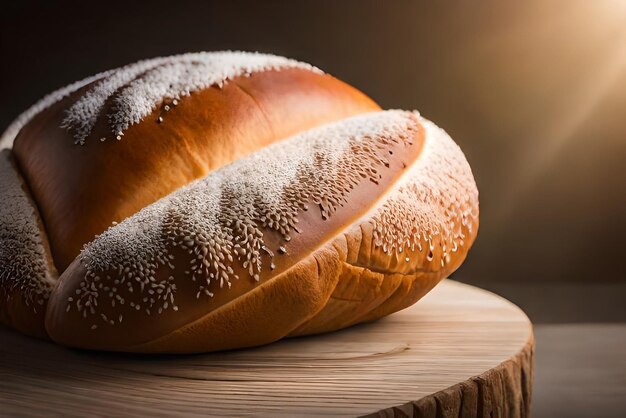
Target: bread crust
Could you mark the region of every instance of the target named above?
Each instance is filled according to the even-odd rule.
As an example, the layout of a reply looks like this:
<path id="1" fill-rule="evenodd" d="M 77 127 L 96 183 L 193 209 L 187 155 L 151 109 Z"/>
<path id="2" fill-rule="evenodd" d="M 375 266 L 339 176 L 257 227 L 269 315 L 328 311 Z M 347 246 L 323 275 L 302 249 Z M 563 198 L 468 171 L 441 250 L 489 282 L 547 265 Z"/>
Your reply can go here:
<path id="1" fill-rule="evenodd" d="M 14 143 L 14 153 L 36 201 L 47 229 L 56 266 L 61 271 L 65 270 L 78 254 L 81 248 L 114 222 L 119 222 L 156 200 L 220 167 L 285 137 L 322 124 L 380 108 L 363 93 L 328 75 L 296 68 L 255 73 L 248 77 L 238 77 L 221 88 L 211 87 L 192 94 L 170 109 L 162 123 L 157 122 L 162 109 L 156 110 L 143 121 L 130 127 L 119 142 L 110 135 L 105 117 L 99 118 L 88 141 L 82 146 L 76 146 L 70 132 L 60 128 L 67 108 L 92 87 L 95 81 L 40 113 L 21 130 Z M 113 103 L 109 99 L 102 113 L 110 112 Z M 97 138 L 107 138 L 103 143 Z"/>
<path id="2" fill-rule="evenodd" d="M 414 112 L 393 111 L 377 112 L 379 106 L 361 92 L 312 67 L 278 57 L 226 54 L 194 54 L 148 61 L 108 72 L 63 89 L 56 100 L 45 100 L 15 138 L 7 177 L 31 216 L 26 220 L 37 245 L 17 251 L 31 254 L 37 273 L 24 273 L 20 287 L 9 273 L 16 269 L 10 263 L 0 267 L 0 320 L 28 334 L 50 338 L 66 346 L 113 351 L 186 353 L 212 351 L 262 345 L 285 337 L 324 333 L 379 318 L 411 305 L 462 264 L 478 230 L 478 194 L 467 160 L 447 134 Z M 16 241 L 7 215 L 0 206 L 0 243 Z M 35 306 L 29 304 L 27 289 L 45 287 L 45 297 Z M 172 94 L 182 87 L 181 100 L 158 98 L 159 87 Z M 220 76 L 205 72 L 218 64 Z M 203 84 L 208 73 L 211 85 Z"/>
<path id="3" fill-rule="evenodd" d="M 188 266 L 196 258 L 197 252 L 189 252 L 178 246 L 167 246 L 173 266 L 163 263 L 154 269 L 155 282 L 163 282 L 171 277 L 176 287 L 176 310 L 166 309 L 159 313 L 157 323 L 149 327 L 140 326 L 146 321 L 146 317 L 156 313 L 152 307 L 148 314 L 143 307 L 138 311 L 128 302 L 140 303 L 141 299 L 136 296 L 138 289 L 123 290 L 117 285 L 117 292 L 126 302 L 124 306 L 110 306 L 99 298 L 99 312 L 114 320 L 114 325 L 106 324 L 102 327 L 97 317 L 95 322 L 84 317 L 84 312 L 73 307 L 68 312 L 68 298 L 75 299 L 74 295 L 89 275 L 84 261 L 77 259 L 64 273 L 48 309 L 47 328 L 52 338 L 63 344 L 88 348 L 104 348 L 112 350 L 126 350 L 130 347 L 171 333 L 242 297 L 289 271 L 301 260 L 316 251 L 322 243 L 332 240 L 343 229 L 371 209 L 380 191 L 390 187 L 405 171 L 405 164 L 419 156 L 423 139 L 423 131 L 417 130 L 412 133 L 410 144 L 402 142 L 386 145 L 383 153 L 393 152 L 388 164 L 376 179 L 377 183 L 360 177 L 347 196 L 349 204 L 338 206 L 332 216 L 322 217 L 317 204 L 309 198 L 305 203 L 309 210 L 298 209 L 298 227 L 301 233 L 292 234 L 287 243 L 279 233 L 269 227 L 261 228 L 265 245 L 274 252 L 273 258 L 266 252 L 261 261 L 266 268 L 260 269 L 258 281 L 253 278 L 239 260 L 234 260 L 228 264 L 236 273 L 239 278 L 232 281 L 228 287 L 214 280 L 208 287 L 212 297 L 198 297 L 198 282 L 184 272 L 184 266 Z M 287 284 L 289 298 L 302 299 L 301 304 L 307 305 L 310 297 L 321 303 L 327 299 L 326 295 L 314 293 L 323 285 L 315 285 L 316 280 L 325 280 L 328 276 L 303 279 L 302 268 L 296 268 L 285 280 L 313 281 L 311 289 L 304 291 L 297 285 Z M 97 272 L 99 278 L 108 282 L 122 281 L 124 276 L 115 262 L 111 267 Z M 299 316 L 294 312 L 279 309 L 281 314 L 294 320 Z M 135 228 L 123 223 L 113 228 L 125 230 Z M 319 187 L 329 180 L 320 172 Z M 244 198 L 244 194 L 236 189 L 237 201 Z M 277 249 L 282 246 L 287 251 L 281 255 Z M 235 331 L 237 321 L 233 321 L 230 326 Z M 98 326 L 94 331 L 89 328 L 94 324 Z M 285 149 L 287 144 L 275 144 Z M 246 323 L 252 320 L 246 313 Z M 202 351 L 201 346 L 196 346 L 195 351 Z M 294 306 L 292 301 L 287 301 L 288 306 Z M 327 264 L 338 260 L 325 260 Z M 91 335 L 86 340 L 83 335 Z M 232 170 L 238 176 L 238 170 Z M 272 263 L 274 268 L 267 268 Z M 222 170 L 212 175 L 218 175 Z"/>
<path id="4" fill-rule="evenodd" d="M 410 193 L 409 188 L 414 184 L 406 178 L 426 176 L 433 166 L 446 159 L 447 150 L 432 151 L 452 144 L 450 139 L 433 125 L 429 125 L 430 138 L 426 138 L 425 122 L 413 117 L 410 140 L 393 145 L 388 144 L 378 152 L 389 156 L 376 184 L 364 178 L 347 194 L 347 205 L 339 207 L 329 218 L 323 218 L 316 210 L 299 211 L 299 227 L 302 232 L 291 239 L 286 253 L 264 263 L 275 262 L 275 269 L 262 271 L 256 282 L 236 260 L 229 265 L 240 275 L 230 288 L 221 288 L 215 281 L 210 289 L 212 297 L 203 300 L 196 295 L 197 284 L 175 267 L 188 265 L 198 252 L 187 252 L 177 248 L 169 249 L 173 266 L 163 264 L 155 269 L 156 282 L 164 282 L 169 275 L 176 285 L 177 310 L 161 312 L 150 326 L 145 326 L 146 314 L 134 310 L 127 300 L 141 301 L 130 292 L 120 294 L 127 303 L 124 307 L 98 308 L 108 319 L 122 314 L 125 321 L 114 321 L 90 330 L 91 322 L 68 301 L 89 275 L 84 261 L 76 260 L 64 274 L 48 310 L 47 329 L 54 340 L 62 344 L 85 348 L 145 352 L 204 352 L 265 344 L 287 336 L 306 335 L 332 331 L 361 322 L 371 321 L 411 305 L 462 263 L 475 237 L 478 224 L 476 195 L 471 182 L 461 193 L 462 202 L 450 201 L 464 207 L 451 209 L 442 203 L 446 199 L 438 198 L 416 203 L 415 210 L 433 219 L 450 216 L 458 227 L 454 237 L 463 237 L 455 250 L 447 253 L 448 237 L 442 231 L 434 236 L 423 235 L 421 241 L 394 252 L 377 243 L 377 219 L 383 219 L 387 211 L 397 214 L 396 200 Z M 108 281 L 123 281 L 122 267 L 97 272 Z M 276 247 L 283 241 L 266 227 L 263 234 L 269 247 Z M 434 196 L 456 192 L 443 180 L 439 188 L 430 191 Z M 449 225 L 436 222 L 434 226 L 419 224 L 419 230 L 444 229 Z M 122 224 L 116 227 L 128 230 L 132 225 Z M 444 169 L 441 176 L 449 176 L 452 172 Z M 319 186 L 324 187 L 324 171 Z"/>

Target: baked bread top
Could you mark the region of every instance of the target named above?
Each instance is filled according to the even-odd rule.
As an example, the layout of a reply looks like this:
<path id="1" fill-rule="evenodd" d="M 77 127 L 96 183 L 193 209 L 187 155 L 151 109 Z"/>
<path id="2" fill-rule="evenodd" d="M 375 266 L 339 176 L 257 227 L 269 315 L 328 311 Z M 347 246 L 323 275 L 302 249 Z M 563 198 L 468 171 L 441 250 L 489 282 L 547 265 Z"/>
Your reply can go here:
<path id="1" fill-rule="evenodd" d="M 382 110 L 364 94 L 309 65 L 270 55 L 226 52 L 190 54 L 144 61 L 86 79 L 43 99 L 6 131 L 1 143 L 13 147 L 0 158 L 0 184 L 8 184 L 0 193 L 0 240 L 11 244 L 11 251 L 0 252 L 0 260 L 8 260 L 0 270 L 1 320 L 30 334 L 48 336 L 65 345 L 108 350 L 163 352 L 198 352 L 262 344 L 285 336 L 324 332 L 383 316 L 413 303 L 463 262 L 478 228 L 478 195 L 469 164 L 449 136 L 416 112 Z M 33 294 L 41 301 L 32 305 Z"/>
<path id="2" fill-rule="evenodd" d="M 426 271 L 443 274 L 459 265 L 475 233 L 477 214 L 477 195 L 471 172 L 459 149 L 443 131 L 411 112 L 387 111 L 360 115 L 302 133 L 264 148 L 179 189 L 109 229 L 86 246 L 80 255 L 63 275 L 48 312 L 48 329 L 55 338 L 69 345 L 79 345 L 88 333 L 90 344 L 111 349 L 128 348 L 154 340 L 178 330 L 244 295 L 262 289 L 263 284 L 284 274 L 330 242 L 354 228 L 373 230 L 369 251 L 356 265 L 387 274 L 413 274 Z"/>
<path id="3" fill-rule="evenodd" d="M 272 55 L 234 52 L 197 53 L 147 60 L 89 78 L 44 99 L 8 129 L 0 144 L 11 145 L 14 132 L 13 154 L 38 206 L 50 241 L 53 258 L 58 269 L 62 272 L 76 256 L 84 244 L 103 231 L 113 222 L 119 222 L 145 206 L 213 170 L 276 141 L 306 129 L 378 108 L 376 104 L 359 91 L 307 64 Z"/>

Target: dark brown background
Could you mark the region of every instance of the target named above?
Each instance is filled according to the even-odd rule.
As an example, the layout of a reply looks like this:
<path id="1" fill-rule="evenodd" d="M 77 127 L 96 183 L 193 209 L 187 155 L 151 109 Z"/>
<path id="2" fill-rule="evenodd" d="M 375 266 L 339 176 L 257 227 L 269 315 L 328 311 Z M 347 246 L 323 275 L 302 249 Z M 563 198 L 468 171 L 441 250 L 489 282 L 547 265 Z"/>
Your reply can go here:
<path id="1" fill-rule="evenodd" d="M 236 49 L 270 52 L 307 61 L 358 87 L 387 108 L 416 109 L 447 130 L 464 150 L 476 176 L 481 196 L 481 226 L 479 237 L 465 265 L 453 277 L 493 289 L 516 301 L 538 321 L 609 320 L 626 319 L 626 24 L 626 3 L 616 1 L 487 1 L 479 2 L 339 1 L 188 2 L 171 0 L 143 3 L 116 0 L 83 5 L 84 1 L 43 2 L 25 1 L 3 6 L 0 23 L 0 126 L 4 126 L 42 95 L 85 76 L 144 58 L 190 51 Z"/>

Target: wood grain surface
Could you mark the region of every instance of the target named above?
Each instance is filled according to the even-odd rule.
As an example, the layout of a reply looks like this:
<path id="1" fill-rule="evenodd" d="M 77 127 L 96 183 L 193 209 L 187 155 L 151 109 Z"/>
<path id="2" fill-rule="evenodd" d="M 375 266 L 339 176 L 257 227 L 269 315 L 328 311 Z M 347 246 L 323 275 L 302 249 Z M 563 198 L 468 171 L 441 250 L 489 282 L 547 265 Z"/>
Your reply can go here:
<path id="1" fill-rule="evenodd" d="M 497 416 L 525 417 L 529 415 L 534 343 L 531 323 L 519 308 L 494 294 L 471 286 L 446 280 L 414 306 L 373 323 L 361 325 L 326 335 L 289 339 L 258 348 L 204 355 L 154 356 L 101 353 L 72 350 L 23 336 L 7 329 L 0 329 L 0 417 L 35 416 L 123 416 L 127 417 L 202 416 L 343 416 L 424 417 Z"/>

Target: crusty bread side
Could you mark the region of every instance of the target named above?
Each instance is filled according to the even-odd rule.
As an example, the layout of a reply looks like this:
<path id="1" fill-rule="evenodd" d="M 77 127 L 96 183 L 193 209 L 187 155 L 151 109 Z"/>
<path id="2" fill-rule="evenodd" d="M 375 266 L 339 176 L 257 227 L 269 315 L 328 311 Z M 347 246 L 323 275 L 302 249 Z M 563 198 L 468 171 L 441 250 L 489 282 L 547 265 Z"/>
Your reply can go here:
<path id="1" fill-rule="evenodd" d="M 426 119 L 421 119 L 420 124 L 425 130 L 424 147 L 419 157 L 398 182 L 369 212 L 339 235 L 333 242 L 325 245 L 334 247 L 341 260 L 341 268 L 335 272 L 337 281 L 323 308 L 292 331 L 288 335 L 305 335 L 336 330 L 361 322 L 372 321 L 412 305 L 461 265 L 476 237 L 479 223 L 478 194 L 470 168 L 460 150 L 444 131 Z"/>
<path id="2" fill-rule="evenodd" d="M 62 276 L 48 309 L 46 324 L 50 336 L 59 343 L 84 348 L 147 352 L 199 352 L 258 345 L 287 336 L 324 332 L 377 318 L 412 304 L 462 262 L 476 234 L 478 218 L 477 194 L 471 171 L 460 150 L 444 132 L 411 112 L 389 111 L 359 116 L 306 132 L 261 150 L 175 192 L 109 230 L 88 245 Z"/>
<path id="3" fill-rule="evenodd" d="M 8 150 L 2 150 L 0 154 L 0 322 L 32 336 L 45 337 L 44 318 L 49 297 L 58 277 L 51 258 L 45 231 L 39 217 L 38 211 L 31 198 L 28 189 L 15 165 L 12 153 Z"/>
<path id="4" fill-rule="evenodd" d="M 213 54 L 192 54 L 143 62 L 110 72 L 62 98 L 37 114 L 22 128 L 14 142 L 13 150 L 46 226 L 56 267 L 62 272 L 79 253 L 80 249 L 114 222 L 119 222 L 160 198 L 222 166 L 276 141 L 306 129 L 360 113 L 380 109 L 375 103 L 358 90 L 308 65 L 278 57 L 255 54 L 217 53 Z M 162 83 L 170 79 L 191 84 L 178 100 L 171 97 L 162 100 L 148 114 L 133 114 L 149 105 L 152 83 Z M 198 82 L 193 91 L 195 77 L 212 75 L 214 83 L 206 86 Z M 106 98 L 98 109 L 94 104 L 101 95 Z M 125 127 L 119 132 L 111 132 L 112 127 Z M 193 73 L 198 65 L 205 73 Z M 101 85 L 102 92 L 94 94 Z"/>

